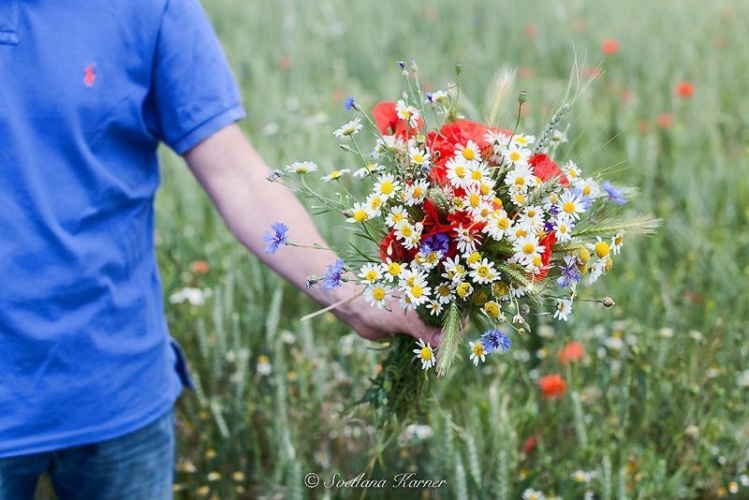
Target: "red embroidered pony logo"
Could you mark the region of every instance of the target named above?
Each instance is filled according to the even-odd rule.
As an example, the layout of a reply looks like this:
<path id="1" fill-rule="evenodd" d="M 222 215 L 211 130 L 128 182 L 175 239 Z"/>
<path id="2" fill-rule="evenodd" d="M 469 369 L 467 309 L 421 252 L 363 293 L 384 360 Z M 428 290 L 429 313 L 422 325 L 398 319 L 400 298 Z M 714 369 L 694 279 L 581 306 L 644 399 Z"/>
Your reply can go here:
<path id="1" fill-rule="evenodd" d="M 96 63 L 88 65 L 85 69 L 85 74 L 83 82 L 86 87 L 93 87 L 96 76 L 94 72 L 94 67 L 95 69 Z"/>

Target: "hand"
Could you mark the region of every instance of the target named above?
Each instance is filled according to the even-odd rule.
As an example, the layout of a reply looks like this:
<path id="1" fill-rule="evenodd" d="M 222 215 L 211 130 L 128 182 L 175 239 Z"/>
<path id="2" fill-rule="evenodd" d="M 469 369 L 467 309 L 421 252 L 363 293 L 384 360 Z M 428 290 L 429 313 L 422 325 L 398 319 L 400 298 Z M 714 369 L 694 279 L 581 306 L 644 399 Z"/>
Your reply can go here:
<path id="1" fill-rule="evenodd" d="M 359 297 L 344 306 L 334 311 L 339 318 L 350 325 L 361 337 L 373 341 L 386 338 L 396 333 L 403 333 L 430 343 L 433 348 L 440 344 L 442 332 L 439 328 L 428 326 L 419 318 L 417 313 L 413 311 L 406 313 L 394 303 L 392 312 L 375 308 L 366 303 L 363 298 Z"/>

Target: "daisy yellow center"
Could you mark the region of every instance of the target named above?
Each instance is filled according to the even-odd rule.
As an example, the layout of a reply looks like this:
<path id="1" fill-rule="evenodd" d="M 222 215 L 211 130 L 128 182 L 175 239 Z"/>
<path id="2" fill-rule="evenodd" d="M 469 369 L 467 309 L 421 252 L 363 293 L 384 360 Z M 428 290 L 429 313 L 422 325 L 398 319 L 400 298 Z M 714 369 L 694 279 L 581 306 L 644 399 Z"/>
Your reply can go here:
<path id="1" fill-rule="evenodd" d="M 465 271 L 463 266 L 461 265 L 456 265 L 455 268 L 455 272 L 459 274 L 463 274 Z"/>
<path id="2" fill-rule="evenodd" d="M 505 230 L 509 227 L 510 223 L 509 219 L 506 218 L 502 218 L 497 221 L 497 227 L 502 230 Z"/>
<path id="3" fill-rule="evenodd" d="M 425 346 L 421 349 L 420 354 L 421 358 L 427 361 L 431 360 L 432 358 L 432 352 L 430 348 Z"/>
<path id="4" fill-rule="evenodd" d="M 579 248 L 577 251 L 577 257 L 580 263 L 584 265 L 587 264 L 590 258 L 590 253 L 588 249 L 583 247 L 584 248 Z"/>
<path id="5" fill-rule="evenodd" d="M 499 307 L 497 303 L 495 302 L 489 302 L 485 303 L 483 308 L 487 315 L 492 318 L 496 318 L 499 314 Z"/>
<path id="6" fill-rule="evenodd" d="M 602 259 L 603 258 L 609 255 L 610 251 L 608 244 L 602 241 L 595 243 L 594 250 L 595 252 L 598 257 Z"/>
<path id="7" fill-rule="evenodd" d="M 577 176 L 577 171 L 573 169 L 571 169 L 568 173 L 568 175 L 572 178 L 576 178 Z"/>
<path id="8" fill-rule="evenodd" d="M 479 170 L 474 170 L 471 174 L 471 178 L 474 180 L 481 181 L 479 180 L 483 179 L 483 173 Z"/>
<path id="9" fill-rule="evenodd" d="M 419 285 L 414 285 L 411 289 L 411 293 L 414 297 L 418 298 L 422 296 L 423 294 L 423 288 Z"/>
<path id="10" fill-rule="evenodd" d="M 416 278 L 412 276 L 406 280 L 407 284 L 409 287 L 413 287 L 415 282 L 415 280 Z"/>
<path id="11" fill-rule="evenodd" d="M 623 243 L 623 235 L 619 234 L 615 236 L 614 242 L 616 246 L 621 246 Z"/>
<path id="12" fill-rule="evenodd" d="M 461 166 L 456 166 L 458 167 L 455 167 L 454 171 L 457 177 L 461 178 L 461 179 L 465 177 L 466 173 L 466 171 L 465 167 Z"/>
<path id="13" fill-rule="evenodd" d="M 388 272 L 393 276 L 397 276 L 399 275 L 401 271 L 401 267 L 399 263 L 395 262 L 388 264 Z"/>
<path id="14" fill-rule="evenodd" d="M 381 205 L 382 201 L 380 198 L 374 198 L 371 200 L 370 207 L 374 210 L 378 209 Z"/>
<path id="15" fill-rule="evenodd" d="M 477 342 L 473 347 L 473 352 L 475 356 L 481 358 L 484 354 L 484 349 L 483 345 L 479 342 Z"/>
<path id="16" fill-rule="evenodd" d="M 479 252 L 474 252 L 468 257 L 467 261 L 469 265 L 478 262 L 481 258 L 481 256 Z"/>
<path id="17" fill-rule="evenodd" d="M 574 203 L 570 201 L 564 203 L 563 208 L 564 212 L 570 214 L 575 212 L 575 208 L 576 208 Z"/>
<path id="18" fill-rule="evenodd" d="M 515 184 L 521 186 L 525 184 L 525 178 L 523 177 L 517 177 L 515 180 Z"/>
<path id="19" fill-rule="evenodd" d="M 261 364 L 267 364 L 269 363 L 269 359 L 267 355 L 260 355 L 258 358 L 258 363 Z"/>
<path id="20" fill-rule="evenodd" d="M 497 282 L 493 287 L 493 292 L 496 296 L 501 297 L 507 294 L 509 290 L 507 284 L 503 282 Z"/>
<path id="21" fill-rule="evenodd" d="M 477 271 L 477 275 L 483 278 L 487 278 L 490 274 L 490 270 L 488 266 L 483 265 L 478 267 Z"/>
<path id="22" fill-rule="evenodd" d="M 523 253 L 527 255 L 531 255 L 535 250 L 535 245 L 531 243 L 526 243 L 522 248 Z"/>
<path id="23" fill-rule="evenodd" d="M 565 302 L 561 301 L 560 300 L 558 307 L 559 312 L 564 312 L 566 306 Z"/>
<path id="24" fill-rule="evenodd" d="M 607 272 L 612 268 L 613 264 L 613 260 L 610 258 L 609 257 L 606 261 L 604 268 L 605 272 Z"/>
<path id="25" fill-rule="evenodd" d="M 438 293 L 441 297 L 446 297 L 450 295 L 450 291 L 449 287 L 443 285 L 439 287 L 437 291 Z"/>
<path id="26" fill-rule="evenodd" d="M 558 230 L 561 234 L 565 234 L 567 233 L 567 229 L 566 225 L 562 224 L 560 226 L 559 224 Z"/>
<path id="27" fill-rule="evenodd" d="M 521 159 L 521 155 L 519 152 L 515 151 L 513 151 L 510 155 L 510 157 L 511 161 L 515 162 Z"/>
<path id="28" fill-rule="evenodd" d="M 488 217 L 490 214 L 490 210 L 487 206 L 480 211 L 480 216 L 484 218 Z"/>
<path id="29" fill-rule="evenodd" d="M 518 229 L 516 233 L 516 237 L 519 238 L 527 236 L 527 232 L 523 229 Z"/>
<path id="30" fill-rule="evenodd" d="M 430 252 L 426 257 L 426 261 L 431 264 L 434 264 L 438 262 L 438 255 L 434 252 Z"/>
<path id="31" fill-rule="evenodd" d="M 532 262 L 535 267 L 540 267 L 542 263 L 542 260 L 540 255 L 534 255 Z"/>
<path id="32" fill-rule="evenodd" d="M 524 203 L 525 199 L 523 195 L 520 193 L 519 193 L 514 197 L 514 201 L 518 204 L 520 204 Z"/>
<path id="33" fill-rule="evenodd" d="M 423 190 L 419 187 L 415 187 L 413 191 L 412 198 L 414 198 L 414 199 L 422 197 L 423 193 Z"/>
<path id="34" fill-rule="evenodd" d="M 457 197 L 453 199 L 453 204 L 455 207 L 456 208 L 460 210 L 461 209 L 464 207 L 464 202 L 462 198 L 459 198 Z"/>
<path id="35" fill-rule="evenodd" d="M 458 295 L 461 297 L 465 297 L 470 294 L 471 289 L 470 284 L 466 283 L 463 283 L 458 286 L 457 291 Z"/>
<path id="36" fill-rule="evenodd" d="M 308 172 L 308 168 L 306 167 L 297 167 L 295 171 L 297 173 L 304 173 Z"/>
<path id="37" fill-rule="evenodd" d="M 477 194 L 472 194 L 470 197 L 470 205 L 473 207 L 477 207 L 480 203 L 480 196 Z"/>
<path id="38" fill-rule="evenodd" d="M 409 225 L 408 227 L 407 225 L 402 227 L 401 232 L 404 237 L 409 237 L 413 234 L 412 230 Z"/>
<path id="39" fill-rule="evenodd" d="M 377 279 L 378 275 L 377 271 L 373 270 L 371 270 L 366 273 L 365 278 L 366 280 L 371 281 Z"/>
<path id="40" fill-rule="evenodd" d="M 591 193 L 591 189 L 590 186 L 585 186 L 582 191 L 583 195 L 588 195 Z"/>
<path id="41" fill-rule="evenodd" d="M 469 160 L 469 161 L 474 159 L 475 158 L 475 154 L 473 150 L 467 147 L 463 149 L 462 154 L 465 159 Z"/>
<path id="42" fill-rule="evenodd" d="M 394 213 L 392 217 L 392 221 L 396 223 L 401 221 L 402 219 L 403 221 L 403 214 L 399 213 Z"/>
<path id="43" fill-rule="evenodd" d="M 529 217 L 535 217 L 536 213 L 536 211 L 531 209 L 532 210 L 528 210 L 527 215 Z"/>
<path id="44" fill-rule="evenodd" d="M 527 141 L 524 137 L 520 136 L 516 137 L 516 142 L 519 144 L 523 144 L 523 145 L 527 143 Z"/>
<path id="45" fill-rule="evenodd" d="M 342 175 L 340 171 L 335 171 L 331 173 L 330 176 L 333 179 L 335 179 L 341 176 Z"/>
<path id="46" fill-rule="evenodd" d="M 419 154 L 421 153 L 417 153 L 413 155 L 414 162 L 421 164 L 419 163 L 423 163 L 424 159 L 423 155 Z"/>
<path id="47" fill-rule="evenodd" d="M 550 202 L 554 204 L 558 202 L 558 198 L 557 194 L 553 193 L 550 196 Z"/>
<path id="48" fill-rule="evenodd" d="M 375 290 L 374 288 L 372 295 L 374 299 L 378 301 L 382 301 L 385 297 L 385 290 L 381 288 L 376 288 Z"/>
<path id="49" fill-rule="evenodd" d="M 386 181 L 381 184 L 380 190 L 382 194 L 387 195 L 392 194 L 393 190 L 394 192 L 394 187 L 393 183 L 389 181 Z"/>
<path id="50" fill-rule="evenodd" d="M 365 210 L 360 209 L 355 212 L 354 216 L 354 220 L 357 222 L 363 222 L 367 220 L 368 216 Z"/>
<path id="51" fill-rule="evenodd" d="M 485 184 L 482 183 L 480 187 L 480 191 L 483 196 L 486 196 L 490 194 L 491 188 L 489 185 Z"/>

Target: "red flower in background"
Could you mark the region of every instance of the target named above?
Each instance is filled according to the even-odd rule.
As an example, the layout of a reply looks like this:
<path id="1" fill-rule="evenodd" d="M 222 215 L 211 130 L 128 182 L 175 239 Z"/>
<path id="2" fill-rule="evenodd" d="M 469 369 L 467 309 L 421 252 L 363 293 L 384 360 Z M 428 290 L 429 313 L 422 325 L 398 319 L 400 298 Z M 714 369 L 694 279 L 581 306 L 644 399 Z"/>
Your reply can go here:
<path id="1" fill-rule="evenodd" d="M 539 381 L 539 386 L 543 393 L 544 398 L 549 399 L 555 398 L 560 399 L 562 398 L 566 390 L 566 383 L 562 378 L 560 374 L 554 374 L 542 377 Z"/>
<path id="2" fill-rule="evenodd" d="M 611 56 L 615 55 L 619 52 L 620 48 L 619 42 L 615 39 L 604 39 L 601 45 L 601 50 L 603 54 L 607 56 Z"/>
<path id="3" fill-rule="evenodd" d="M 559 356 L 560 361 L 563 365 L 567 365 L 573 362 L 577 362 L 581 360 L 584 356 L 584 347 L 582 343 L 575 341 L 567 344 L 561 349 L 558 356 Z"/>
<path id="4" fill-rule="evenodd" d="M 530 454 L 535 448 L 538 442 L 538 437 L 536 436 L 530 436 L 526 441 L 523 448 L 523 452 L 527 454 Z"/>
<path id="5" fill-rule="evenodd" d="M 552 231 L 548 233 L 542 238 L 540 239 L 539 244 L 545 247 L 543 254 L 541 255 L 542 265 L 539 273 L 533 276 L 533 281 L 537 281 L 545 278 L 548 273 L 549 267 L 549 263 L 551 258 L 553 245 L 556 243 L 556 233 Z"/>
<path id="6" fill-rule="evenodd" d="M 424 123 L 420 117 L 417 121 L 417 126 L 407 130 L 407 126 L 406 121 L 399 118 L 396 111 L 396 103 L 383 101 L 379 103 L 374 107 L 372 112 L 378 129 L 383 135 L 396 135 L 402 138 L 406 136 L 407 131 L 409 136 L 414 136 L 418 134 L 419 130 L 423 127 Z"/>
<path id="7" fill-rule="evenodd" d="M 694 86 L 691 82 L 687 81 L 683 81 L 678 84 L 676 88 L 676 92 L 678 96 L 684 98 L 688 98 L 692 96 L 694 92 Z"/>
<path id="8" fill-rule="evenodd" d="M 672 114 L 668 113 L 661 113 L 656 118 L 656 122 L 659 127 L 664 128 L 670 128 L 674 123 L 674 118 Z"/>

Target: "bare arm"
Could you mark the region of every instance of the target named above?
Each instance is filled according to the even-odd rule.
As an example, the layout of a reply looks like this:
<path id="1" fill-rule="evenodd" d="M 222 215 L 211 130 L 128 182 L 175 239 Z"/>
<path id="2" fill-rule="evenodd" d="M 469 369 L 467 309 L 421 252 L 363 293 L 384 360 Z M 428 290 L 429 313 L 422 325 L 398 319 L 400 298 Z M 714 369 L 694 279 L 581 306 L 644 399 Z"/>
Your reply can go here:
<path id="1" fill-rule="evenodd" d="M 338 257 L 331 251 L 286 246 L 274 255 L 264 254 L 264 234 L 275 221 L 285 222 L 291 229 L 289 233 L 294 243 L 308 245 L 316 243 L 327 246 L 308 213 L 290 190 L 280 184 L 266 181 L 270 170 L 236 125 L 230 125 L 219 131 L 187 152 L 184 157 L 193 173 L 213 201 L 229 228 L 239 241 L 271 268 L 293 284 L 303 290 L 316 301 L 325 306 L 357 294 L 361 290 L 357 284 L 349 283 L 328 292 L 317 287 L 306 289 L 303 284 L 307 276 L 323 272 Z M 439 329 L 425 326 L 415 313 L 405 314 L 396 308 L 391 313 L 371 307 L 360 297 L 337 308 L 333 312 L 341 319 L 349 324 L 364 338 L 378 339 L 395 332 L 402 332 L 435 344 L 439 342 Z"/>

